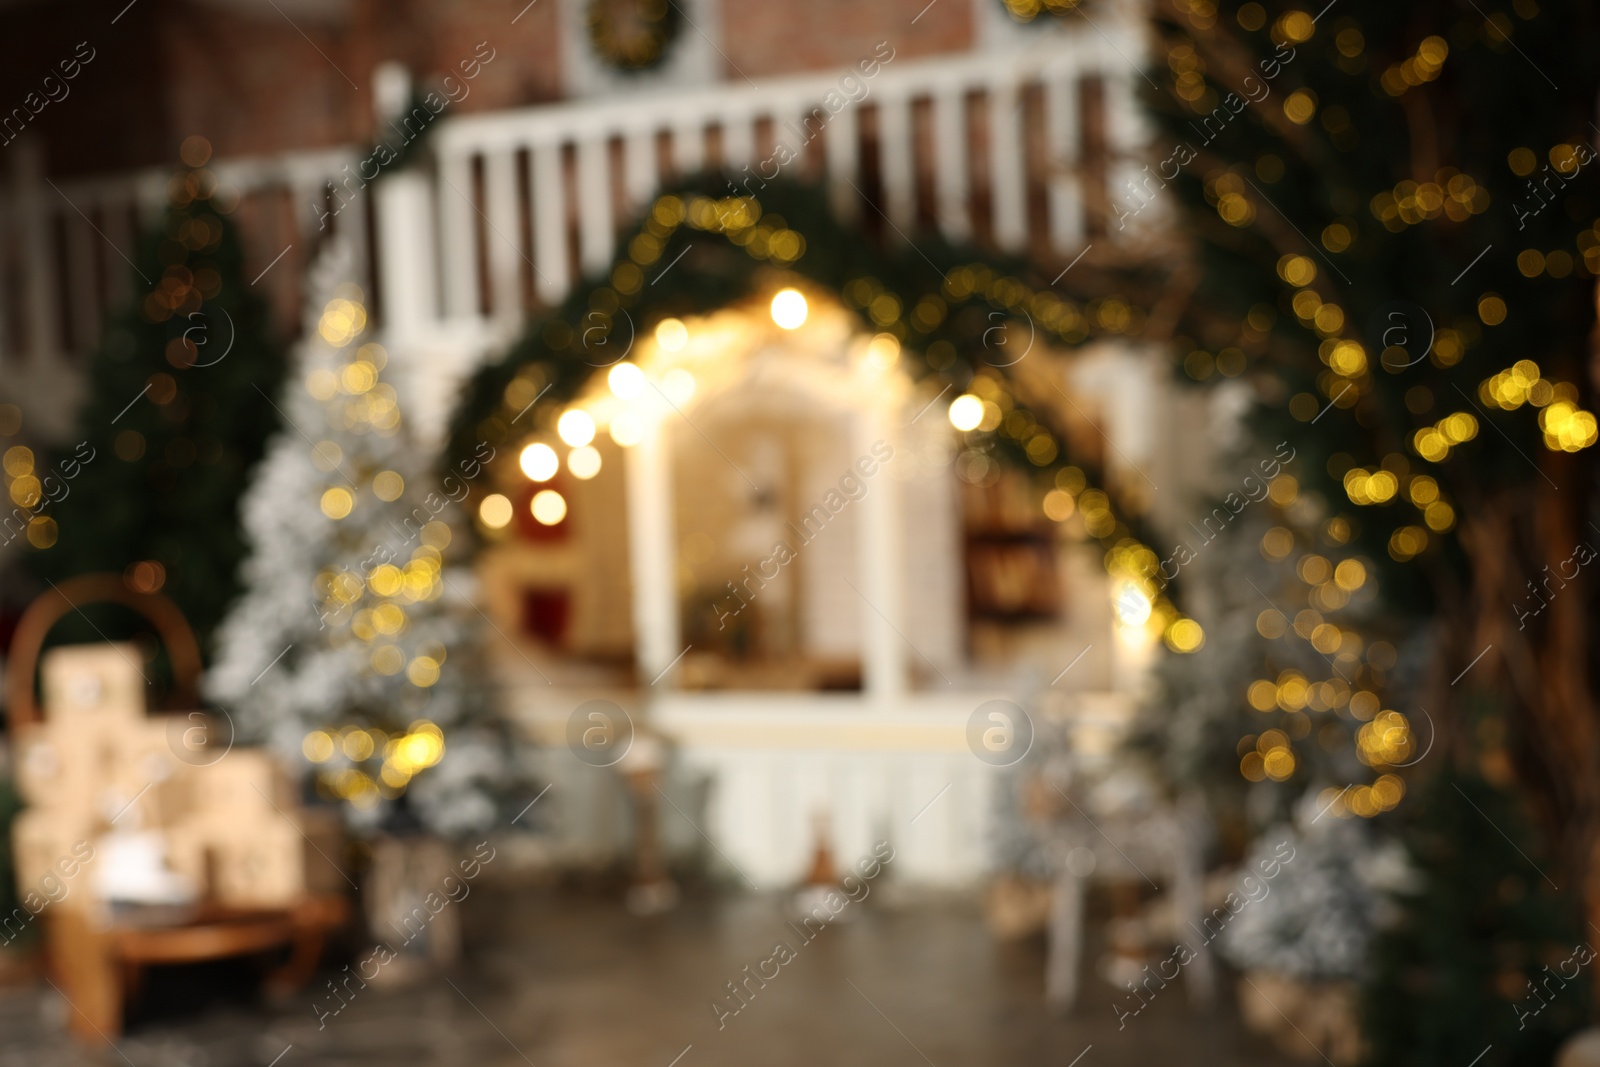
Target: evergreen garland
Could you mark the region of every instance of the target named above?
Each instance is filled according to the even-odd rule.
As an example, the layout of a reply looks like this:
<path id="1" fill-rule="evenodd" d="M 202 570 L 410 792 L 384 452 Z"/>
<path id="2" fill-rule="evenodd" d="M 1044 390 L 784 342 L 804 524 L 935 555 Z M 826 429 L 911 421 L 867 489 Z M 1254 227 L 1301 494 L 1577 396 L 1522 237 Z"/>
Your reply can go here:
<path id="1" fill-rule="evenodd" d="M 549 429 L 590 377 L 622 357 L 635 336 L 648 335 L 662 319 L 708 313 L 794 285 L 833 292 L 859 318 L 863 331 L 891 334 L 902 346 L 902 366 L 927 396 L 956 397 L 980 376 L 1003 387 L 1016 418 L 994 432 L 968 432 L 966 446 L 1014 469 L 1034 471 L 1038 497 L 1053 488 L 1073 495 L 1089 531 L 1106 549 L 1108 570 L 1138 583 L 1154 602 L 1154 612 L 1172 644 L 1172 625 L 1188 624 L 1161 589 L 1157 558 L 1135 504 L 1113 500 L 1093 465 L 1065 454 L 1063 437 L 1048 412 L 1029 405 L 1019 391 L 1021 378 L 985 341 L 1000 320 L 1022 333 L 1033 329 L 1065 348 L 1077 347 L 1092 336 L 1128 335 L 1143 330 L 1146 311 L 1104 288 L 1063 300 L 1026 261 L 985 256 L 931 234 L 915 234 L 908 241 L 875 243 L 837 221 L 821 187 L 786 179 L 763 184 L 758 194 L 747 194 L 719 175 L 702 175 L 655 199 L 633 235 L 621 239 L 613 265 L 605 275 L 578 286 L 560 306 L 538 315 L 502 359 L 476 372 L 453 421 L 447 456 L 452 463 L 468 457 L 484 442 L 497 446 L 510 440 L 512 422 Z M 1192 651 L 1204 637 L 1179 627 L 1181 650 Z"/>

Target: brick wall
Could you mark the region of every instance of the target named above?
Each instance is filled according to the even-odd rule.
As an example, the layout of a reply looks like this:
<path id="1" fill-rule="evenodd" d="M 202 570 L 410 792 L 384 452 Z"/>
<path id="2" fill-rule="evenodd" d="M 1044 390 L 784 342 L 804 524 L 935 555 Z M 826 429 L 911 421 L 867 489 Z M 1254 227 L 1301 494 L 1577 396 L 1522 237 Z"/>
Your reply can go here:
<path id="1" fill-rule="evenodd" d="M 420 82 L 434 84 L 485 41 L 496 54 L 452 110 L 462 114 L 559 100 L 562 90 L 559 20 L 578 8 L 554 0 L 329 0 L 321 6 L 246 0 L 95 0 L 69 5 L 39 0 L 9 7 L 7 36 L 0 43 L 0 100 L 9 109 L 82 40 L 89 40 L 98 54 L 73 83 L 70 97 L 45 109 L 31 125 L 55 174 L 106 172 L 174 162 L 178 144 L 189 134 L 204 133 L 224 158 L 371 140 L 372 72 L 388 58 L 403 62 Z M 809 0 L 780 5 L 722 0 L 720 41 L 730 65 L 716 74 L 732 81 L 809 70 L 842 70 L 873 54 L 878 42 L 888 42 L 897 59 L 967 49 L 972 37 L 972 0 Z"/>
<path id="2" fill-rule="evenodd" d="M 723 50 L 734 65 L 759 84 L 762 75 L 845 68 L 872 56 L 877 42 L 886 42 L 895 50 L 895 59 L 966 50 L 973 40 L 972 0 L 919 0 L 807 0 L 779 5 L 723 0 Z"/>
<path id="3" fill-rule="evenodd" d="M 494 57 L 469 84 L 467 95 L 450 106 L 456 112 L 491 110 L 550 101 L 560 94 L 559 46 L 556 31 L 557 5 L 547 0 L 535 4 L 513 23 L 521 6 L 509 0 L 357 0 L 340 22 L 321 25 L 297 18 L 297 28 L 268 7 L 266 15 L 209 9 L 170 19 L 162 27 L 169 123 L 175 137 L 199 131 L 211 138 L 219 156 L 236 156 L 371 140 L 372 72 L 381 61 L 398 60 L 412 72 L 420 87 L 437 86 L 445 75 L 460 74 L 459 63 L 472 60 L 479 43 L 486 43 Z"/>

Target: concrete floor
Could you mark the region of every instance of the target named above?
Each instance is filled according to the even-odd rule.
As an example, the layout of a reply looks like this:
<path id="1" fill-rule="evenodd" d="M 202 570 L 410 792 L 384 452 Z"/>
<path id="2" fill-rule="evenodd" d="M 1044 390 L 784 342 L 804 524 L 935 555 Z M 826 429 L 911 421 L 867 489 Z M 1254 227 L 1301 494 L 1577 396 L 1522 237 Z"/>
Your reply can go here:
<path id="1" fill-rule="evenodd" d="M 67 1008 L 48 986 L 0 992 L 0 1067 L 63 1067 L 126 1063 L 136 1067 L 350 1067 L 402 1063 L 407 1067 L 560 1067 L 881 1066 L 986 1067 L 1017 1064 L 1089 1067 L 1197 1062 L 1234 1067 L 1283 1067 L 1286 1061 L 1240 1029 L 1231 1004 L 1195 1013 L 1175 985 L 1119 1031 L 1111 988 L 1092 979 L 1076 1013 L 1060 1019 L 1042 1007 L 1043 944 L 998 944 L 985 932 L 975 905 L 940 901 L 889 908 L 872 899 L 849 907 L 856 921 L 834 924 L 802 944 L 775 898 L 694 896 L 667 916 L 645 919 L 629 916 L 614 897 L 545 890 L 474 894 L 463 905 L 469 949 L 467 963 L 403 990 L 364 989 L 346 1009 L 320 1029 L 310 989 L 277 1006 L 262 1006 L 246 989 L 241 970 L 154 974 L 141 1013 L 114 1049 L 80 1049 L 60 1029 Z M 768 958 L 781 938 L 796 955 L 722 1029 L 709 1005 L 742 970 Z"/>

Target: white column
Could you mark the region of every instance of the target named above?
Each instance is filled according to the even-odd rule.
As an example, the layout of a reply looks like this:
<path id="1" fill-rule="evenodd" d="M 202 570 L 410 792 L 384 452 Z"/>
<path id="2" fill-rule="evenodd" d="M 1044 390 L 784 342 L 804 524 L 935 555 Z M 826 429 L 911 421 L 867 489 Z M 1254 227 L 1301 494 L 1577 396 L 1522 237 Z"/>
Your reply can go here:
<path id="1" fill-rule="evenodd" d="M 478 310 L 478 282 L 474 238 L 476 216 L 473 202 L 474 188 L 470 155 L 458 150 L 440 161 L 439 212 L 441 266 L 444 280 L 445 314 L 446 318 L 461 318 L 475 316 Z"/>
<path id="2" fill-rule="evenodd" d="M 636 655 L 641 685 L 647 686 L 683 652 L 680 633 L 676 587 L 674 516 L 671 489 L 670 450 L 660 418 L 648 415 L 644 438 L 627 450 L 626 464 L 628 529 Z"/>
<path id="3" fill-rule="evenodd" d="M 913 148 L 911 131 L 912 103 L 908 96 L 884 94 L 878 101 L 878 123 L 879 163 L 883 181 L 887 217 L 903 232 L 909 233 L 915 226 L 915 197 Z"/>
<path id="4" fill-rule="evenodd" d="M 570 274 L 567 235 L 567 223 L 561 146 L 558 141 L 535 146 L 531 153 L 531 187 L 534 209 L 534 237 L 538 296 L 547 304 L 558 304 L 570 289 Z"/>
<path id="5" fill-rule="evenodd" d="M 401 395 L 401 402 L 423 448 L 436 447 L 448 420 L 450 401 L 466 369 L 464 348 L 438 348 L 439 325 L 438 262 L 433 224 L 436 217 L 435 185 L 423 174 L 408 171 L 395 174 L 374 186 L 377 230 L 380 248 L 378 271 L 384 300 L 385 318 L 383 339 L 391 355 L 391 375 Z"/>
<path id="6" fill-rule="evenodd" d="M 970 239 L 971 225 L 969 215 L 969 143 L 965 111 L 966 103 L 965 86 L 958 84 L 942 88 L 933 100 L 934 152 L 936 203 L 939 226 L 948 239 L 958 242 Z"/>
<path id="7" fill-rule="evenodd" d="M 597 274 L 610 265 L 615 239 L 608 137 L 599 131 L 577 145 L 577 158 L 580 266 L 585 274 Z"/>
<path id="8" fill-rule="evenodd" d="M 705 146 L 705 133 L 703 123 L 692 117 L 673 129 L 671 147 L 671 162 L 676 178 L 681 178 L 696 173 L 704 166 Z"/>
<path id="9" fill-rule="evenodd" d="M 1049 181 L 1049 224 L 1053 247 L 1061 253 L 1074 252 L 1082 242 L 1084 232 L 1081 176 L 1077 170 L 1081 164 L 1078 82 L 1075 66 L 1051 72 L 1045 88 L 1045 133 L 1049 168 L 1052 172 Z"/>
<path id="10" fill-rule="evenodd" d="M 868 483 L 870 487 L 860 501 L 861 519 L 858 542 L 859 558 L 855 583 L 861 595 L 863 692 L 876 703 L 892 702 L 908 690 L 908 655 L 912 654 L 902 634 L 905 629 L 900 569 L 899 510 L 899 485 L 882 470 Z M 883 413 L 875 407 L 859 412 L 853 421 L 853 453 L 854 457 L 870 456 L 873 443 L 889 438 Z"/>
<path id="11" fill-rule="evenodd" d="M 827 173 L 831 205 L 837 218 L 846 225 L 857 220 L 859 212 L 859 198 L 856 188 L 859 171 L 859 143 L 856 110 L 853 105 L 845 107 L 830 119 L 824 136 Z"/>
<path id="12" fill-rule="evenodd" d="M 435 309 L 435 280 L 430 270 L 435 261 L 429 229 L 430 207 L 428 182 L 415 171 L 402 171 L 373 186 L 380 253 L 377 269 L 384 299 L 386 340 L 392 345 L 406 345 L 424 331 Z"/>
<path id="13" fill-rule="evenodd" d="M 754 132 L 755 116 L 749 112 L 734 111 L 725 113 L 720 120 L 722 166 L 729 174 L 738 175 L 745 166 L 754 163 Z"/>
<path id="14" fill-rule="evenodd" d="M 995 243 L 1006 252 L 1019 252 L 1026 248 L 1025 165 L 1021 124 L 1021 102 L 1015 83 L 991 87 L 989 98 L 990 189 Z"/>
<path id="15" fill-rule="evenodd" d="M 1137 183 L 1142 176 L 1142 167 L 1138 160 L 1141 148 L 1149 142 L 1144 119 L 1129 78 L 1111 73 L 1109 67 L 1103 82 L 1105 89 L 1105 149 L 1108 156 L 1107 179 L 1112 197 L 1116 200 L 1127 199 L 1130 185 Z M 1167 201 L 1159 197 L 1153 211 L 1140 213 L 1129 221 L 1130 231 L 1149 230 L 1159 223 Z M 1118 235 L 1122 231 L 1109 231 Z"/>

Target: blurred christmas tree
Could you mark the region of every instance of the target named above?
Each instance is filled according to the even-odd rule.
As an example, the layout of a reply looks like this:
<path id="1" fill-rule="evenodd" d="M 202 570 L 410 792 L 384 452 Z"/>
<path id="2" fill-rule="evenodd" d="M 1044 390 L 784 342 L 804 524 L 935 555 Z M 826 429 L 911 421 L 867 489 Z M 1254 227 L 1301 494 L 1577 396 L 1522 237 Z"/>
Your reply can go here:
<path id="1" fill-rule="evenodd" d="M 138 592 L 160 591 L 177 601 L 208 651 L 211 634 L 238 589 L 236 574 L 245 551 L 237 519 L 240 494 L 277 421 L 267 397 L 276 394 L 284 375 L 284 354 L 272 337 L 267 306 L 246 282 L 239 236 L 216 199 L 216 177 L 203 166 L 211 151 L 201 138 L 185 141 L 184 158 L 193 168 L 170 180 L 168 207 L 157 230 L 145 237 L 136 263 L 135 299 L 109 326 L 89 365 L 90 394 L 80 414 L 76 438 L 93 450 L 77 450 L 77 477 L 66 484 L 67 494 L 29 529 L 30 568 L 50 582 L 89 572 L 122 572 Z M 96 615 L 96 625 L 75 616 L 61 622 L 57 637 L 90 642 L 119 636 L 120 618 Z"/>
<path id="2" fill-rule="evenodd" d="M 469 465 L 433 484 L 418 447 L 405 431 L 394 388 L 382 381 L 387 355 L 378 344 L 364 342 L 368 320 L 363 291 L 347 280 L 353 272 L 349 247 L 336 241 L 324 249 L 308 280 L 307 329 L 281 406 L 285 421 L 244 501 L 243 516 L 252 553 L 243 568 L 247 588 L 220 629 L 216 663 L 207 676 L 207 694 L 230 712 L 243 737 L 268 741 L 294 763 L 312 768 L 318 793 L 345 801 L 354 824 L 402 826 L 413 817 L 438 833 L 457 833 L 486 826 L 496 815 L 491 787 L 503 774 L 503 745 L 488 718 L 471 664 L 471 574 L 447 572 L 444 554 L 452 539 L 446 509 L 467 494 L 477 470 Z"/>

